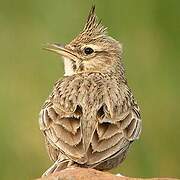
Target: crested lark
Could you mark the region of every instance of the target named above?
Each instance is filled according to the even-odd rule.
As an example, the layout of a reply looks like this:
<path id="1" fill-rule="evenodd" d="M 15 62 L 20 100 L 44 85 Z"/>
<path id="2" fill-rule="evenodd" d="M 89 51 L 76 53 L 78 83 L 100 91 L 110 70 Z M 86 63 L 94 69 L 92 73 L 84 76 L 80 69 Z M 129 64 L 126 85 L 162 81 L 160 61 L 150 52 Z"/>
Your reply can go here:
<path id="1" fill-rule="evenodd" d="M 125 158 L 127 151 L 134 140 L 138 139 L 141 131 L 141 120 L 139 108 L 127 83 L 122 62 L 122 48 L 120 43 L 111 37 L 107 35 L 106 29 L 102 25 L 97 19 L 95 12 L 95 7 L 93 6 L 89 14 L 87 21 L 83 30 L 74 40 L 65 46 L 57 44 L 50 44 L 45 48 L 62 56 L 64 60 L 64 65 L 65 73 L 63 79 L 56 82 L 52 92 L 44 104 L 40 113 L 39 123 L 41 131 L 43 132 L 48 152 L 51 159 L 54 163 L 43 175 L 47 175 L 53 172 L 72 166 L 89 167 L 101 170 L 108 170 L 120 164 Z"/>

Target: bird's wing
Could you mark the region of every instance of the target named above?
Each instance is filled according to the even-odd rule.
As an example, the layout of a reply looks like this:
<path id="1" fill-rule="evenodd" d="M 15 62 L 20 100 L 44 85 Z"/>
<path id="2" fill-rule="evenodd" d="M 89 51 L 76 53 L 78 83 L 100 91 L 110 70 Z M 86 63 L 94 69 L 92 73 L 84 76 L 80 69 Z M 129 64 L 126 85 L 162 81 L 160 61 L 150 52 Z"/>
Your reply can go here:
<path id="1" fill-rule="evenodd" d="M 124 156 L 123 152 L 126 152 L 131 142 L 139 138 L 141 130 L 141 121 L 139 109 L 138 105 L 135 101 L 133 96 L 126 84 L 122 84 L 117 87 L 113 87 L 109 84 L 105 89 L 103 97 L 103 103 L 97 111 L 97 116 L 98 124 L 91 143 L 92 147 L 92 151 L 89 154 L 89 165 L 97 164 L 112 158 L 117 155 Z"/>
<path id="2" fill-rule="evenodd" d="M 52 93 L 47 100 L 41 110 L 39 118 L 40 129 L 42 130 L 44 135 L 47 142 L 48 151 L 51 159 L 56 161 L 58 157 L 57 152 L 60 151 L 61 153 L 74 160 L 79 159 L 83 156 L 82 149 L 82 142 L 81 144 L 82 135 L 80 129 L 80 119 L 82 115 L 82 111 L 80 107 L 75 103 L 76 99 L 76 93 L 75 89 L 79 87 L 73 83 L 73 86 L 65 80 L 61 81 L 58 81 L 55 86 Z"/>

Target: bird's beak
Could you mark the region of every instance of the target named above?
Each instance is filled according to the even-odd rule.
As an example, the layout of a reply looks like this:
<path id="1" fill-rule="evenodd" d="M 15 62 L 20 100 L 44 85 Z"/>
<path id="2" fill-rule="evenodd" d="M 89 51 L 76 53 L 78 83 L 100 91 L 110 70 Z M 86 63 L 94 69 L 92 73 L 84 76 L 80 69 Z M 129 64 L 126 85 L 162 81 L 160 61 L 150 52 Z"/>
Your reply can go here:
<path id="1" fill-rule="evenodd" d="M 66 47 L 59 44 L 54 43 L 52 44 L 47 44 L 43 49 L 53 52 L 54 52 L 62 56 L 72 60 L 75 61 L 79 60 L 78 59 L 76 55 L 72 52 L 73 51 L 66 48 Z"/>

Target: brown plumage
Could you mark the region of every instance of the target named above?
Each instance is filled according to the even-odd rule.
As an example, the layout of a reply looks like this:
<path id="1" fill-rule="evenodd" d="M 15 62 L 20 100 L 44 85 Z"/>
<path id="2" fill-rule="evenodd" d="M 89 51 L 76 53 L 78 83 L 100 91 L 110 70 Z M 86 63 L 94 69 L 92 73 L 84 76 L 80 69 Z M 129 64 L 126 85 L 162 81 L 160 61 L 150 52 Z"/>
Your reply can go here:
<path id="1" fill-rule="evenodd" d="M 65 74 L 63 78 L 56 83 L 51 94 L 42 108 L 39 120 L 40 128 L 44 135 L 46 144 L 50 158 L 54 161 L 53 166 L 46 171 L 44 175 L 63 169 L 70 166 L 90 167 L 102 170 L 108 170 L 120 164 L 124 159 L 131 142 L 139 138 L 141 130 L 141 119 L 138 106 L 127 84 L 121 58 L 122 48 L 119 42 L 107 35 L 106 29 L 97 20 L 95 13 L 95 7 L 93 6 L 89 14 L 87 21 L 83 30 L 71 43 L 63 47 L 58 44 L 49 44 L 46 49 L 61 55 L 64 59 Z"/>

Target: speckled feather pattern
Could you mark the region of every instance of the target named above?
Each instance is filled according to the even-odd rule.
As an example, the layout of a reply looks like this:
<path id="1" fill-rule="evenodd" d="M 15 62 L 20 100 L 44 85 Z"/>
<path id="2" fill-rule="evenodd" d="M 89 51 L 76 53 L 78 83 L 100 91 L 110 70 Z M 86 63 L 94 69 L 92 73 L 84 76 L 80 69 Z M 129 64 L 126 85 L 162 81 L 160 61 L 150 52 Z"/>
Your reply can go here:
<path id="1" fill-rule="evenodd" d="M 65 47 L 72 52 L 80 61 L 72 61 L 70 58 L 69 61 L 75 69 L 70 70 L 72 75 L 65 76 L 55 84 L 51 94 L 45 102 L 40 112 L 39 121 L 40 129 L 44 136 L 49 155 L 54 164 L 45 172 L 45 176 L 53 172 L 58 171 L 70 166 L 90 167 L 100 170 L 109 170 L 119 165 L 124 160 L 131 143 L 135 140 L 139 138 L 141 131 L 141 120 L 139 108 L 127 83 L 125 76 L 121 58 L 122 48 L 118 41 L 106 35 L 104 26 L 97 22 L 97 18 L 93 7 L 89 14 L 88 19 L 83 32 Z M 92 55 L 84 55 L 81 47 L 88 46 L 96 49 Z"/>

